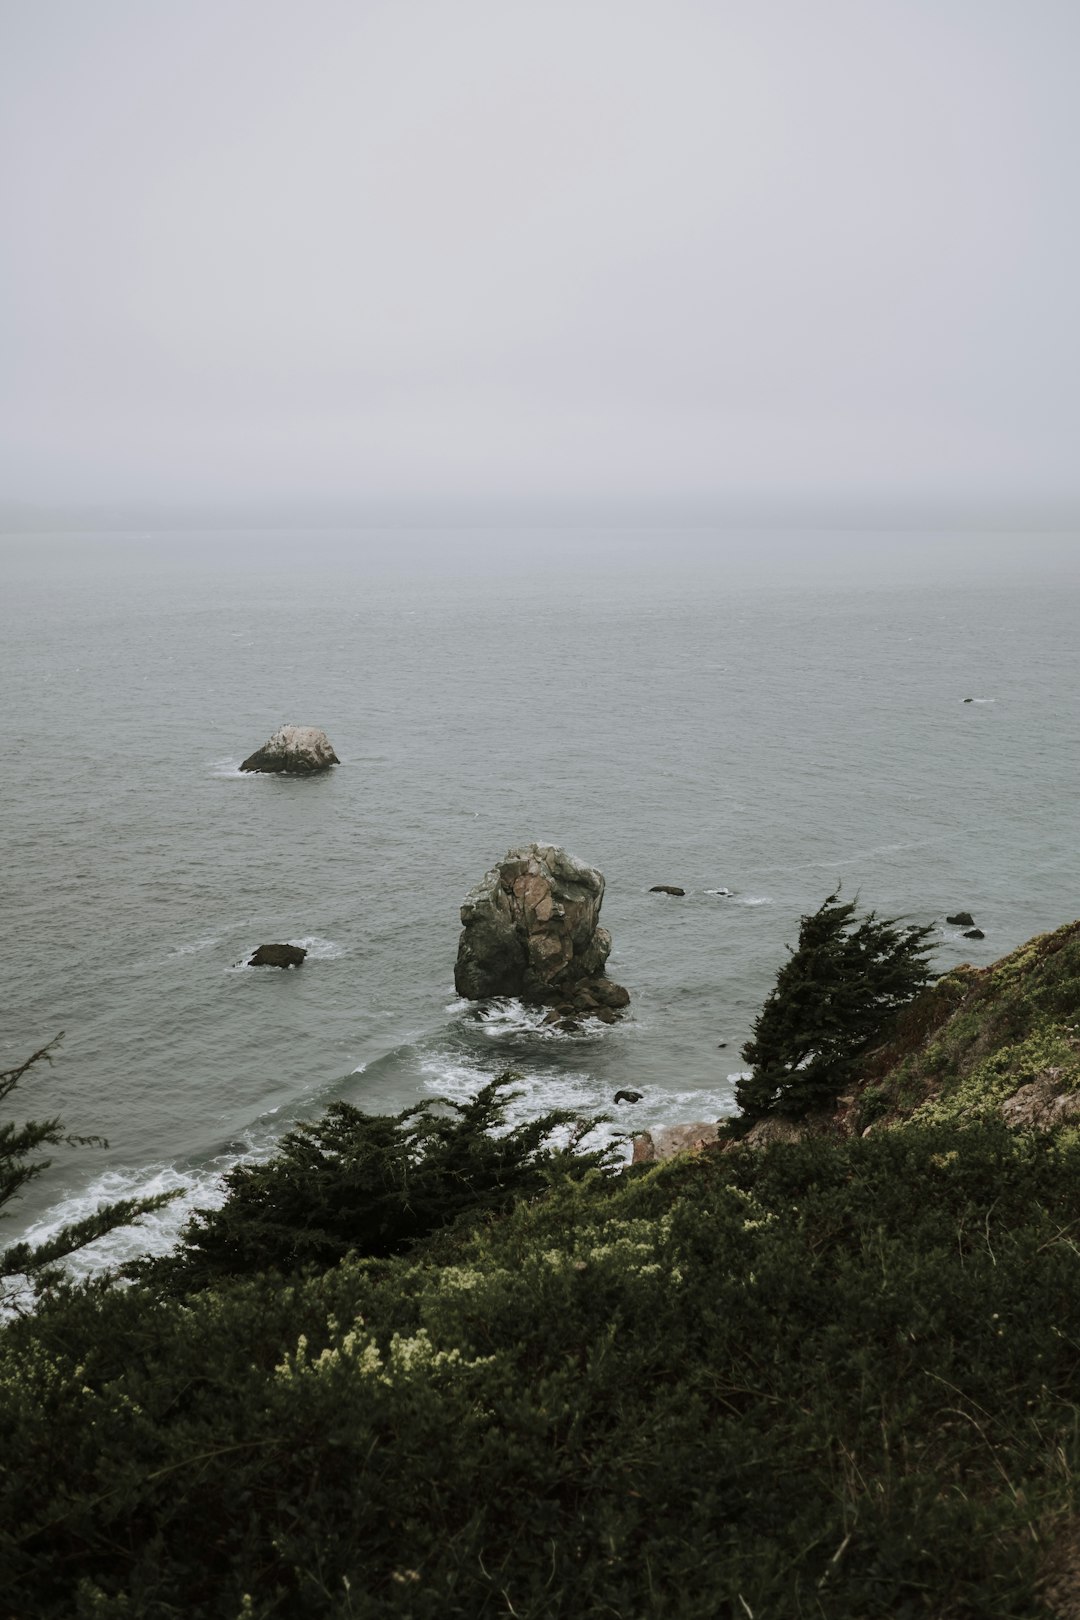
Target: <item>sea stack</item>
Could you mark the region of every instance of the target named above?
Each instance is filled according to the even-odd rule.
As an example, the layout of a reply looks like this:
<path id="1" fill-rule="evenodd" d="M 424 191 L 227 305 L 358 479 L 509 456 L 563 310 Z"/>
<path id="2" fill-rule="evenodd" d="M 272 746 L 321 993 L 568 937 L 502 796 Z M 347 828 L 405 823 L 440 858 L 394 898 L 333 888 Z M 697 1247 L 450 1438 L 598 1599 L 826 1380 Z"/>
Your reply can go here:
<path id="1" fill-rule="evenodd" d="M 606 978 L 605 965 L 612 945 L 609 933 L 598 924 L 605 885 L 603 875 L 556 846 L 534 843 L 511 850 L 467 895 L 461 910 L 462 927 L 455 969 L 455 985 L 459 994 L 469 999 L 514 995 L 534 1004 L 551 1006 L 566 1020 L 593 1015 L 608 1023 L 630 1000 L 628 991 Z"/>
<path id="2" fill-rule="evenodd" d="M 262 747 L 242 762 L 240 771 L 249 772 L 307 775 L 326 770 L 340 762 L 325 732 L 316 728 L 291 725 L 284 725 L 277 730 Z"/>

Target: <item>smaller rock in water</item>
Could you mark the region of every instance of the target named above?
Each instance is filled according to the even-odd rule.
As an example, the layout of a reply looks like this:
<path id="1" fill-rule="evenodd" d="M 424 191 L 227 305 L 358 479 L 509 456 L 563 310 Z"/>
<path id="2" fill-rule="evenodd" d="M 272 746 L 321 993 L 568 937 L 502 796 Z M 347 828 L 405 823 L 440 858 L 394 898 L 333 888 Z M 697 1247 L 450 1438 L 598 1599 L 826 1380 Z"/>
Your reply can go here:
<path id="1" fill-rule="evenodd" d="M 978 928 L 973 928 L 965 930 L 964 937 L 970 939 L 975 939 L 980 940 L 986 937 L 984 931 Z"/>
<path id="2" fill-rule="evenodd" d="M 254 966 L 267 965 L 282 968 L 298 966 L 304 961 L 307 953 L 305 948 L 288 944 L 274 943 L 260 945 L 250 959 L 248 965 Z"/>
<path id="3" fill-rule="evenodd" d="M 725 1049 L 728 1043 L 725 1041 L 721 1041 L 717 1043 L 719 1049 Z"/>
<path id="4" fill-rule="evenodd" d="M 963 703 L 968 704 L 973 703 L 974 699 L 971 697 L 966 697 L 963 701 Z"/>
<path id="5" fill-rule="evenodd" d="M 680 897 L 685 895 L 685 889 L 679 886 L 667 885 L 654 885 L 649 891 L 651 893 L 662 893 Z"/>
<path id="6" fill-rule="evenodd" d="M 634 1104 L 642 1100 L 643 1094 L 637 1091 L 624 1089 L 618 1091 L 612 1100 L 616 1104 L 623 1102 Z"/>
<path id="7" fill-rule="evenodd" d="M 311 774 L 327 770 L 340 762 L 325 732 L 316 728 L 284 725 L 268 739 L 267 743 L 241 763 L 240 770 L 246 772 L 285 774 Z"/>
<path id="8" fill-rule="evenodd" d="M 946 924 L 966 928 L 974 927 L 974 920 L 971 914 L 965 911 L 952 915 L 946 916 Z"/>

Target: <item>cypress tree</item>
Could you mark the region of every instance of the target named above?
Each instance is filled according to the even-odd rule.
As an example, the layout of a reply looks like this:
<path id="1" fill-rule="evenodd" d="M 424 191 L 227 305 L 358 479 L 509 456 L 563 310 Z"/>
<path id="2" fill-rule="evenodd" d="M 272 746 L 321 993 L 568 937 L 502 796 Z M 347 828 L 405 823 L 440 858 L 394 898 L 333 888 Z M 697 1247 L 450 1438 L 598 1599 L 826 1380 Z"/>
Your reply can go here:
<path id="1" fill-rule="evenodd" d="M 744 1114 L 752 1119 L 775 1113 L 798 1119 L 813 1109 L 830 1107 L 854 1074 L 859 1057 L 879 1037 L 895 1014 L 932 980 L 927 958 L 930 926 L 900 925 L 899 919 L 879 919 L 873 911 L 859 919 L 855 901 L 843 903 L 835 892 L 813 913 L 800 919 L 798 945 L 782 968 L 741 1053 L 753 1072 L 737 1084 L 736 1097 Z"/>

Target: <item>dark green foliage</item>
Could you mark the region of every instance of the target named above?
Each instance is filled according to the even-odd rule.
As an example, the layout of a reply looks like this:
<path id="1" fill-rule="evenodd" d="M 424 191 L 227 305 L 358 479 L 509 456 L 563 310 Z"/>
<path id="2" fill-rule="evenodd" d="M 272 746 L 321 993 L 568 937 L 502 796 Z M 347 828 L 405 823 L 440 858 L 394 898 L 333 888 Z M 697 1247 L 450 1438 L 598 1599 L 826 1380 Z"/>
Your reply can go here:
<path id="1" fill-rule="evenodd" d="M 425 1620 L 782 1616 L 835 1620 L 1036 1618 L 1038 1556 L 1076 1506 L 1080 1357 L 1080 1146 L 983 1126 L 924 1129 L 683 1160 L 640 1175 L 564 1180 L 497 1223 L 440 1234 L 437 1247 L 382 1261 L 348 1259 L 321 1276 L 255 1278 L 172 1301 L 140 1289 L 68 1296 L 0 1338 L 0 1577 L 8 1611 L 42 1620 L 219 1620 L 405 1616 Z"/>
<path id="2" fill-rule="evenodd" d="M 830 1107 L 855 1074 L 860 1056 L 886 1032 L 895 1015 L 929 984 L 931 973 L 926 959 L 931 926 L 898 926 L 898 920 L 856 915 L 856 901 L 844 903 L 833 893 L 814 914 L 801 918 L 798 942 L 754 1024 L 751 1039 L 741 1051 L 753 1074 L 737 1084 L 736 1097 L 744 1114 L 753 1119 L 774 1113 L 798 1118 L 815 1109 Z"/>
<path id="3" fill-rule="evenodd" d="M 60 1282 L 58 1263 L 111 1231 L 161 1207 L 176 1194 L 170 1193 L 143 1199 L 128 1199 L 101 1206 L 92 1216 L 66 1226 L 40 1245 L 21 1243 L 0 1250 L 0 1306 L 15 1308 L 25 1293 L 27 1280 L 39 1291 Z M 40 1156 L 41 1147 L 67 1145 L 107 1145 L 101 1138 L 67 1135 L 58 1117 L 16 1124 L 9 1121 L 0 1122 L 0 1220 L 9 1216 L 4 1207 L 51 1165 L 51 1158 Z M 35 1064 L 49 1061 L 60 1036 L 14 1067 L 0 1072 L 0 1108 Z"/>
<path id="4" fill-rule="evenodd" d="M 998 1117 L 1001 1097 L 1038 1074 L 1071 1085 L 1076 1071 L 1080 932 L 1067 930 L 1025 946 L 987 973 L 955 973 L 892 1022 L 893 1070 L 875 1049 L 860 1107 L 882 1119 L 873 1134 L 695 1155 L 610 1176 L 591 1158 L 549 1149 L 543 1127 L 469 1142 L 502 1117 L 498 1084 L 464 1109 L 361 1123 L 344 1112 L 294 1136 L 264 1181 L 245 1181 L 232 1213 L 252 1259 L 265 1252 L 276 1268 L 234 1277 L 238 1254 L 193 1239 L 173 1270 L 142 1285 L 61 1290 L 0 1332 L 0 1614 L 46 1620 L 503 1620 L 646 1620 L 762 1620 L 1046 1620 L 1045 1575 L 1068 1568 L 1080 1510 L 1080 1131 L 1010 1133 Z M 888 1126 L 906 1086 L 922 1104 L 917 1120 Z M 949 1084 L 926 1098 L 927 1067 L 945 1052 Z M 1001 1045 L 1002 1018 L 1023 1040 Z"/>
<path id="5" fill-rule="evenodd" d="M 186 1229 L 178 1254 L 140 1269 L 161 1288 L 178 1292 L 198 1288 L 223 1278 L 271 1268 L 288 1273 L 307 1266 L 330 1267 L 349 1253 L 376 1258 L 402 1252 L 430 1233 L 461 1218 L 505 1212 L 516 1199 L 537 1195 L 559 1174 L 582 1175 L 611 1161 L 609 1150 L 582 1150 L 581 1141 L 596 1123 L 556 1110 L 508 1130 L 503 1126 L 514 1076 L 507 1072 L 466 1103 L 421 1104 L 397 1116 L 368 1115 L 346 1102 L 335 1102 L 321 1119 L 288 1133 L 271 1161 L 237 1167 L 225 1177 L 228 1195 L 221 1209 L 198 1212 Z M 566 1146 L 554 1145 L 551 1137 L 560 1131 L 570 1136 Z"/>

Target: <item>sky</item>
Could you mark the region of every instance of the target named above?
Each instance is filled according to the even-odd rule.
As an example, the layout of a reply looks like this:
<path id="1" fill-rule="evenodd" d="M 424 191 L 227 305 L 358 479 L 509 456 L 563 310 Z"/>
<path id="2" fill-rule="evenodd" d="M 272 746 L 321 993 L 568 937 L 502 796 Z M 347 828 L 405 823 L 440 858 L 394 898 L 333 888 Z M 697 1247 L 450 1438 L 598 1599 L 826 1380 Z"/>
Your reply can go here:
<path id="1" fill-rule="evenodd" d="M 447 518 L 491 513 L 825 525 L 851 522 L 1065 528 L 1080 523 L 1080 96 L 1080 6 L 1069 0 L 381 0 L 0 0 L 0 512 L 80 504 Z"/>

